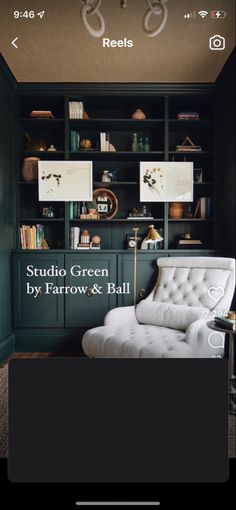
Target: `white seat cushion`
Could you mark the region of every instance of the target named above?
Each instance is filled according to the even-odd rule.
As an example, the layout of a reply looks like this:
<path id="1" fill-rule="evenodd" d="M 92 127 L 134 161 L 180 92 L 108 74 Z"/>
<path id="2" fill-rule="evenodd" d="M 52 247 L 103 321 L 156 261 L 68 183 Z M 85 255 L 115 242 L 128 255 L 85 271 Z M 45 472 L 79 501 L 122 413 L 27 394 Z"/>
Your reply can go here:
<path id="1" fill-rule="evenodd" d="M 185 332 L 179 331 L 163 327 L 148 325 L 131 325 L 118 328 L 114 328 L 110 326 L 103 326 L 91 329 L 86 332 L 83 337 L 82 343 L 84 351 L 89 357 L 112 358 L 190 358 L 194 357 L 194 350 L 185 341 Z"/>

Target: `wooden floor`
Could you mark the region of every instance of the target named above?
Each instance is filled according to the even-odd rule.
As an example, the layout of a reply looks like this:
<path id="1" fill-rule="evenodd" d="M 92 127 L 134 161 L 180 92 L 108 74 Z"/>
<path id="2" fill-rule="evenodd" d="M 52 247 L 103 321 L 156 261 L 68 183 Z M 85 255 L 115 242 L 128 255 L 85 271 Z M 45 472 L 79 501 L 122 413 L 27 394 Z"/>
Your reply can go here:
<path id="1" fill-rule="evenodd" d="M 80 353 L 67 352 L 69 353 L 62 352 L 60 353 L 46 352 L 16 352 L 8 359 L 23 358 L 39 358 L 58 357 L 82 357 L 81 351 Z"/>
<path id="2" fill-rule="evenodd" d="M 81 354 L 81 352 L 61 352 L 57 353 L 49 352 L 16 352 L 13 354 L 1 364 L 0 363 L 0 368 L 6 364 L 11 359 L 21 358 L 23 359 L 28 358 L 26 359 L 40 358 L 61 357 L 69 357 L 73 358 L 78 357 L 86 357 Z"/>

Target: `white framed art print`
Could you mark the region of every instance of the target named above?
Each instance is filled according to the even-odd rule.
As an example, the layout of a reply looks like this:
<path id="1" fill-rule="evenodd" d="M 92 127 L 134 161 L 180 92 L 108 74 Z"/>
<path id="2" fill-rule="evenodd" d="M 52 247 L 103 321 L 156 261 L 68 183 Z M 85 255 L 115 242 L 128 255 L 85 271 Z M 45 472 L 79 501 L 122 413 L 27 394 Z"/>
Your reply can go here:
<path id="1" fill-rule="evenodd" d="M 193 162 L 162 162 L 140 162 L 140 202 L 193 202 Z"/>
<path id="2" fill-rule="evenodd" d="M 38 166 L 39 199 L 39 201 L 91 201 L 93 196 L 93 165 L 92 161 L 39 161 Z"/>

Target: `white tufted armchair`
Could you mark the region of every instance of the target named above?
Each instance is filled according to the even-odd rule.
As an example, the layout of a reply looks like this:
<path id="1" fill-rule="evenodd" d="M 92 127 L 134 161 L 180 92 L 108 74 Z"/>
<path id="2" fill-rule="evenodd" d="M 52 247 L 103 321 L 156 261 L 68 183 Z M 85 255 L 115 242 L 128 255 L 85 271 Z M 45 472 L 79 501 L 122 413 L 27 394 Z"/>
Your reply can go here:
<path id="1" fill-rule="evenodd" d="M 136 306 L 121 307 L 111 310 L 105 317 L 104 326 L 91 329 L 84 334 L 82 342 L 84 352 L 91 357 L 120 358 L 147 358 L 151 357 L 162 358 L 202 358 L 214 355 L 223 355 L 223 346 L 216 349 L 212 346 L 222 344 L 222 339 L 217 338 L 218 333 L 211 330 L 207 327 L 207 323 L 213 316 L 229 311 L 235 288 L 235 260 L 230 258 L 192 257 L 169 257 L 157 259 L 157 264 L 159 269 L 156 285 L 148 297 Z"/>

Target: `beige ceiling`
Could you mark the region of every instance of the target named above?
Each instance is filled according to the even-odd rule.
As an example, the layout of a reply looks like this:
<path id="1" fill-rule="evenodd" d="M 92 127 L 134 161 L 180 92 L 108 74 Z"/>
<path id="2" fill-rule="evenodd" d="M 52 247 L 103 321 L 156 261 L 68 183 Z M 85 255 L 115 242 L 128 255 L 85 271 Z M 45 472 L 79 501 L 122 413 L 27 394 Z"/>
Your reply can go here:
<path id="1" fill-rule="evenodd" d="M 20 0 L 0 0 L 0 50 L 16 78 L 20 82 L 214 82 L 235 45 L 235 2 L 231 0 L 214 1 L 200 0 L 167 0 L 168 17 L 166 25 L 161 34 L 153 38 L 145 36 L 142 27 L 144 15 L 147 10 L 147 0 L 127 0 L 127 9 L 120 9 L 120 0 L 103 0 L 100 10 L 104 17 L 106 28 L 104 36 L 113 39 L 122 39 L 126 37 L 134 42 L 134 48 L 102 48 L 102 38 L 93 38 L 83 26 L 80 13 L 83 2 L 79 0 Z M 212 19 L 210 15 L 203 19 L 197 14 L 194 19 L 184 19 L 184 13 L 202 10 L 210 11 L 218 8 L 223 9 L 228 13 L 225 19 Z M 42 21 L 37 16 L 35 20 L 14 20 L 13 15 L 14 9 L 26 10 L 47 11 Z M 222 35 L 226 40 L 226 47 L 224 51 L 209 51 L 209 37 L 216 34 Z M 161 16 L 151 16 L 151 26 L 155 27 L 159 22 Z M 17 37 L 18 50 L 10 42 Z M 96 26 L 94 15 L 88 20 Z"/>

